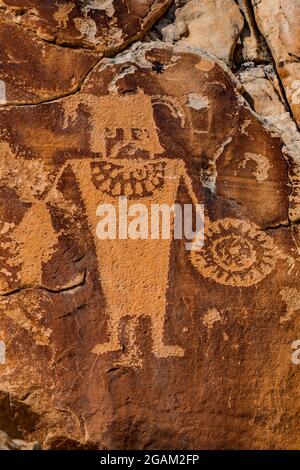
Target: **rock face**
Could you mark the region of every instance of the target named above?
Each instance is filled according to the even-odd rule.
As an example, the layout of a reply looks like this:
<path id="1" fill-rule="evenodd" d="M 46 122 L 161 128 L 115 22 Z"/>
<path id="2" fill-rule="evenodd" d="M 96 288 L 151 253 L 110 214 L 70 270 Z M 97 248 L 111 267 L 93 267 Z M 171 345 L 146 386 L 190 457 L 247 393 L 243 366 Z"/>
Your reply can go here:
<path id="1" fill-rule="evenodd" d="M 59 48 L 40 40 L 34 35 L 18 25 L 0 17 L 0 101 L 1 105 L 14 104 L 32 104 L 55 99 L 74 92 L 80 88 L 81 83 L 99 59 L 96 54 L 74 49 Z"/>
<path id="2" fill-rule="evenodd" d="M 265 120 L 282 138 L 285 144 L 284 151 L 288 158 L 290 168 L 289 175 L 292 184 L 293 190 L 290 196 L 290 200 L 289 217 L 291 222 L 298 222 L 300 219 L 300 183 L 299 179 L 300 171 L 300 135 L 297 126 L 284 104 L 284 100 L 281 91 L 281 87 L 272 65 L 259 66 L 255 67 L 253 63 L 249 63 L 240 69 L 237 75 L 245 90 L 245 94 L 251 102 L 254 110 L 262 116 Z"/>
<path id="3" fill-rule="evenodd" d="M 134 40 L 138 39 L 150 28 L 157 18 L 165 12 L 173 0 L 76 0 L 72 1 L 60 0 L 53 2 L 34 0 L 0 0 L 0 12 L 2 16 L 7 17 L 27 30 L 33 31 L 43 40 L 61 45 L 68 45 L 95 49 L 106 54 L 114 53 L 123 48 Z"/>
<path id="4" fill-rule="evenodd" d="M 257 63 L 271 62 L 271 58 L 264 38 L 260 32 L 257 26 L 254 15 L 252 6 L 250 0 L 239 0 L 237 2 L 244 17 L 244 26 L 238 41 L 234 59 L 237 62 L 241 63 L 249 61 L 253 61 Z"/>
<path id="5" fill-rule="evenodd" d="M 97 0 L 69 2 L 62 0 L 56 2 L 16 0 L 0 0 L 0 104 L 32 104 L 54 99 L 73 93 L 79 89 L 84 79 L 100 59 L 102 54 L 107 55 L 115 53 L 143 35 L 171 4 L 172 0 L 129 0 Z M 57 45 L 72 46 L 68 47 L 57 47 Z"/>
<path id="6" fill-rule="evenodd" d="M 244 22 L 242 14 L 234 0 L 204 0 L 200 2 L 197 0 L 191 0 L 186 2 L 183 6 L 176 11 L 176 18 L 174 23 L 162 28 L 163 40 L 172 42 L 179 41 L 184 44 L 202 48 L 215 55 L 226 62 L 231 63 L 233 59 L 233 55 L 237 41 L 243 28 Z M 226 15 L 223 14 L 226 9 Z"/>
<path id="7" fill-rule="evenodd" d="M 6 433 L 0 431 L 0 450 L 38 450 L 40 446 L 36 443 L 27 443 L 21 440 L 15 439 L 9 439 L 9 438 Z"/>
<path id="8" fill-rule="evenodd" d="M 119 8 L 124 2 L 29 2 L 14 0 L 1 2 L 0 40 L 2 45 L 0 70 L 0 427 L 9 435 L 29 442 L 40 441 L 44 449 L 267 449 L 299 449 L 298 412 L 300 376 L 292 362 L 292 343 L 298 338 L 299 282 L 300 210 L 299 133 L 288 108 L 281 77 L 271 65 L 250 2 L 228 2 L 228 18 L 224 12 L 224 28 L 235 33 L 222 50 L 218 28 L 211 23 L 212 13 L 219 19 L 221 6 L 218 2 L 177 2 L 142 41 L 111 57 L 102 57 L 126 46 L 128 38 L 103 25 L 104 12 L 117 25 L 120 21 Z M 204 204 L 204 244 L 185 231 L 185 238 L 175 237 L 176 224 L 170 224 L 170 236 L 164 237 L 151 226 L 155 207 L 164 204 L 179 211 Z M 177 44 L 164 43 L 165 28 L 173 32 L 186 9 L 194 14 L 187 22 L 189 31 L 198 31 L 194 37 L 223 61 L 203 50 L 187 46 L 180 37 L 171 40 Z M 130 42 L 146 31 L 145 17 L 162 15 L 169 2 L 134 1 L 129 9 L 135 8 L 143 28 L 130 33 Z M 76 29 L 77 18 L 92 19 L 100 42 L 91 42 L 90 31 Z M 25 51 L 23 60 L 11 35 L 24 43 Z M 208 26 L 213 48 L 206 42 Z M 110 239 L 101 235 L 110 230 Z"/>
<path id="9" fill-rule="evenodd" d="M 254 11 L 258 26 L 265 37 L 270 48 L 285 90 L 290 106 L 297 121 L 300 125 L 300 66 L 299 62 L 300 48 L 300 3 L 294 0 L 252 0 Z"/>

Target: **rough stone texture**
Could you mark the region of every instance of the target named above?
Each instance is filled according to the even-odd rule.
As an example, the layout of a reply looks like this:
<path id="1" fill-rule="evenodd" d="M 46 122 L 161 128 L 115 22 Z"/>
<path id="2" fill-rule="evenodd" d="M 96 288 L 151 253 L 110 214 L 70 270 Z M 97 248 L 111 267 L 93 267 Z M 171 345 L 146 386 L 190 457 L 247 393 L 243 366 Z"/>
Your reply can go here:
<path id="1" fill-rule="evenodd" d="M 181 43 L 205 49 L 218 57 L 228 63 L 232 62 L 236 44 L 244 25 L 243 17 L 239 9 L 234 0 L 195 0 L 189 0 L 186 2 L 179 2 L 179 5 L 184 3 L 182 7 L 177 9 L 175 15 L 176 17 L 174 22 L 166 26 L 162 23 L 161 32 L 164 40 L 171 42 L 181 41 Z"/>
<path id="2" fill-rule="evenodd" d="M 260 116 L 264 118 L 266 124 L 276 131 L 282 138 L 285 144 L 284 151 L 287 157 L 289 164 L 289 174 L 293 189 L 290 199 L 290 204 L 289 217 L 292 222 L 298 222 L 300 218 L 300 134 L 296 125 L 284 103 L 284 99 L 281 92 L 281 87 L 272 65 L 255 67 L 253 63 L 247 63 L 239 71 L 237 75 L 245 90 L 244 96 L 250 101 L 253 108 Z"/>
<path id="3" fill-rule="evenodd" d="M 273 69 L 270 65 L 264 66 L 257 66 L 256 68 L 254 63 L 247 63 L 236 73 L 239 80 L 243 85 L 246 91 L 253 101 L 252 106 L 257 113 L 266 117 L 276 115 L 281 115 L 287 112 L 282 100 L 280 94 L 280 88 L 275 86 L 271 78 L 270 77 L 274 78 L 274 73 Z"/>
<path id="4" fill-rule="evenodd" d="M 50 100 L 72 93 L 79 89 L 85 77 L 101 57 L 88 52 L 57 47 L 37 39 L 34 35 L 15 24 L 0 17 L 0 101 L 1 105 L 10 104 L 32 104 Z"/>
<path id="5" fill-rule="evenodd" d="M 286 93 L 287 98 L 295 118 L 300 125 L 300 66 L 299 62 L 300 50 L 300 5 L 298 1 L 292 0 L 252 0 L 255 15 L 259 29 L 265 37 L 270 48 Z"/>
<path id="6" fill-rule="evenodd" d="M 1 431 L 0 432 L 0 450 L 31 450 L 37 450 L 40 448 L 38 444 L 39 443 L 28 443 L 18 439 L 10 439 L 7 435 L 7 434 Z"/>
<path id="7" fill-rule="evenodd" d="M 277 2 L 267 11 L 267 0 L 251 4 L 251 0 L 225 2 L 177 0 L 146 36 L 146 31 L 171 2 L 131 1 L 130 23 L 123 3 L 115 0 L 112 18 L 111 1 L 45 2 L 10 0 L 0 4 L 0 428 L 18 440 L 41 442 L 44 449 L 159 449 L 299 448 L 299 374 L 291 362 L 291 343 L 299 337 L 299 308 L 300 135 L 290 110 L 291 101 L 284 70 L 295 70 L 285 56 L 282 68 L 272 42 L 278 31 L 283 51 L 294 51 L 291 45 L 297 35 L 297 25 L 288 19 L 290 30 L 282 26 Z M 100 203 L 115 203 L 119 195 L 127 195 L 129 203 L 205 204 L 205 242 L 202 250 L 187 252 L 184 240 L 98 240 L 96 209 Z M 110 58 L 103 59 L 144 34 L 144 42 Z M 204 51 L 185 47 L 192 42 L 226 61 L 232 69 Z M 0 437 L 8 448 L 22 444 Z M 83 19 L 88 27 L 77 30 Z M 163 38 L 180 44 L 163 44 Z M 278 66 L 274 71 L 271 52 Z"/>
<path id="8" fill-rule="evenodd" d="M 6 344 L 6 364 L 0 366 L 2 387 L 33 416 L 31 427 L 21 414 L 14 414 L 14 424 L 26 439 L 41 441 L 45 448 L 256 448 L 299 447 L 295 410 L 297 394 L 281 395 L 283 389 L 297 390 L 299 379 L 290 362 L 290 345 L 296 334 L 297 318 L 293 313 L 289 321 L 280 321 L 289 307 L 288 290 L 297 291 L 299 263 L 295 250 L 296 228 L 290 228 L 288 218 L 290 186 L 281 139 L 266 129 L 241 98 L 241 86 L 219 61 L 195 50 L 154 44 L 137 46 L 116 58 L 103 60 L 88 77 L 78 93 L 51 103 L 28 107 L 6 107 L 0 111 L 2 256 L 1 279 L 1 338 Z M 204 251 L 188 252 L 183 241 L 127 240 L 99 241 L 95 235 L 97 204 L 112 201 L 123 193 L 131 202 L 204 203 L 207 225 Z M 10 408 L 4 414 L 11 420 Z"/>
<path id="9" fill-rule="evenodd" d="M 132 42 L 142 37 L 143 33 L 151 27 L 157 18 L 166 11 L 172 0 L 76 0 L 72 1 L 60 0 L 53 1 L 27 0 L 0 0 L 0 13 L 25 28 L 36 33 L 41 39 L 61 45 L 68 45 L 96 49 L 105 54 L 115 53 Z"/>
<path id="10" fill-rule="evenodd" d="M 256 24 L 250 0 L 238 0 L 238 3 L 243 14 L 245 18 L 244 27 L 241 33 L 235 54 L 235 60 L 241 62 L 253 61 L 257 63 L 267 62 L 271 60 L 271 57 L 268 51 L 265 41 L 258 28 Z"/>

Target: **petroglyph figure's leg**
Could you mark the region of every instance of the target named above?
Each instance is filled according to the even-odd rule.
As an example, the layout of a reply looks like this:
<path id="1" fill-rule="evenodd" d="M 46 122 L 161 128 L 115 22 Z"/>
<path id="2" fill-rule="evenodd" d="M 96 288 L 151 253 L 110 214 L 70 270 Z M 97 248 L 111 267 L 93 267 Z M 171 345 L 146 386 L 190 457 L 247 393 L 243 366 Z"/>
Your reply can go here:
<path id="1" fill-rule="evenodd" d="M 118 351 L 122 348 L 119 339 L 119 329 L 120 317 L 115 315 L 112 311 L 109 315 L 108 326 L 108 330 L 110 340 L 107 343 L 97 344 L 92 351 L 94 354 L 101 355 L 105 353 Z"/>
<path id="2" fill-rule="evenodd" d="M 126 329 L 126 345 L 124 354 L 121 355 L 120 359 L 115 362 L 115 365 L 119 366 L 136 367 L 142 367 L 143 362 L 140 356 L 140 352 L 138 348 L 137 341 L 137 329 L 139 324 L 140 316 L 136 316 L 134 317 L 130 317 L 127 322 Z"/>
<path id="3" fill-rule="evenodd" d="M 180 357 L 184 356 L 185 352 L 184 349 L 179 346 L 173 345 L 166 345 L 164 342 L 164 331 L 165 309 L 163 314 L 156 315 L 158 316 L 153 320 L 156 324 L 152 324 L 153 336 L 153 349 L 154 355 L 158 358 L 175 356 Z"/>

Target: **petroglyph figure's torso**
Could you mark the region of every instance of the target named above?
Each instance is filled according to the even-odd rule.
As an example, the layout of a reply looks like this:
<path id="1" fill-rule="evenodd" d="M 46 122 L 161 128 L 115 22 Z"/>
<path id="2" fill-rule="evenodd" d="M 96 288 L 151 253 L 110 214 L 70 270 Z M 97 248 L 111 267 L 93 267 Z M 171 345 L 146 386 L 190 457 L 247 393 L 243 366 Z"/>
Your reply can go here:
<path id="1" fill-rule="evenodd" d="M 94 236 L 97 254 L 100 266 L 101 280 L 109 310 L 113 310 L 119 317 L 126 316 L 147 315 L 155 317 L 164 309 L 166 302 L 165 298 L 169 266 L 169 254 L 171 240 L 131 240 L 98 240 L 95 233 L 98 220 L 96 212 L 99 205 L 109 203 L 116 205 L 118 201 L 117 196 L 129 196 L 132 203 L 137 202 L 144 205 L 150 212 L 152 204 L 159 204 L 164 203 L 171 206 L 175 203 L 179 180 L 182 173 L 182 163 L 178 161 L 167 160 L 148 163 L 142 162 L 136 163 L 112 160 L 98 163 L 86 160 L 71 164 L 79 181 L 86 208 L 91 230 Z M 110 177 L 106 178 L 104 173 L 98 173 L 102 166 L 105 171 L 110 171 Z"/>

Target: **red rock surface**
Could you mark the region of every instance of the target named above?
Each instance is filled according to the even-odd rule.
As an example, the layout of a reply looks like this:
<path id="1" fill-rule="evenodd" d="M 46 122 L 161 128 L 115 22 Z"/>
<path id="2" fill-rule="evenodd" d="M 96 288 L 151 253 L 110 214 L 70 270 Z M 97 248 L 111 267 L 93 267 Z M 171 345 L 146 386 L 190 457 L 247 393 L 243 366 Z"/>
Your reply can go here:
<path id="1" fill-rule="evenodd" d="M 0 4 L 0 13 L 28 30 L 33 31 L 43 40 L 61 45 L 68 45 L 95 49 L 104 53 L 114 53 L 125 47 L 133 41 L 141 38 L 142 36 L 165 11 L 173 0 L 76 0 L 72 1 L 58 0 L 52 2 L 35 0 L 2 0 Z"/>
<path id="2" fill-rule="evenodd" d="M 257 110 L 268 93 L 256 93 L 254 78 L 250 88 L 244 75 L 244 87 L 223 63 L 204 51 L 163 43 L 139 43 L 112 58 L 102 58 L 102 52 L 83 50 L 90 46 L 75 35 L 72 22 L 54 33 L 51 13 L 41 1 L 38 21 L 33 27 L 26 9 L 22 25 L 12 22 L 12 9 L 2 8 L 2 44 L 7 43 L 0 84 L 0 250 L 0 427 L 13 437 L 40 442 L 45 449 L 294 449 L 299 447 L 298 410 L 300 376 L 291 359 L 293 342 L 298 337 L 300 231 L 296 222 L 298 167 L 294 140 L 286 137 L 277 121 L 271 125 L 270 105 L 267 118 L 253 112 L 244 97 Z M 127 196 L 129 204 L 145 204 L 205 204 L 205 232 L 203 249 L 187 251 L 186 240 L 99 240 L 96 233 L 99 204 L 115 204 L 119 196 Z M 16 29 L 33 51 L 23 66 L 14 43 L 4 35 L 5 28 Z M 55 75 L 50 64 L 61 54 L 66 55 Z M 58 46 L 79 40 L 80 49 Z M 42 74 L 34 74 L 35 64 L 46 64 Z M 41 36 L 52 33 L 50 45 Z M 16 84 L 14 77 L 17 70 L 21 80 Z M 5 2 L 20 7 L 21 2 Z"/>
<path id="3" fill-rule="evenodd" d="M 84 79 L 96 64 L 99 58 L 96 54 L 80 50 L 61 48 L 39 40 L 35 35 L 8 21 L 2 20 L 0 15 L 0 101 L 1 105 L 14 104 L 34 104 L 55 99 L 73 93 L 79 89 Z"/>
<path id="4" fill-rule="evenodd" d="M 300 125 L 300 66 L 299 62 L 300 46 L 300 5 L 298 1 L 292 0 L 264 0 L 258 1 L 252 0 L 255 16 L 258 25 L 270 48 L 290 106 L 296 121 Z"/>

